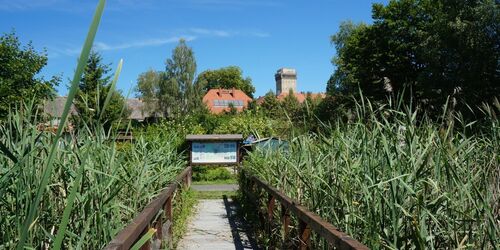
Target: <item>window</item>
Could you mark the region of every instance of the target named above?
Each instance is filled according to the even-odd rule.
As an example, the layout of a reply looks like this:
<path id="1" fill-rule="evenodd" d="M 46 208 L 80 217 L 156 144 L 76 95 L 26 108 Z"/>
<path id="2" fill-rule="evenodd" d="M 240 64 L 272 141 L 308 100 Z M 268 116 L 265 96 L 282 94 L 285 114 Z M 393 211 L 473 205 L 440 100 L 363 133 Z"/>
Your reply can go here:
<path id="1" fill-rule="evenodd" d="M 235 107 L 243 107 L 244 105 L 244 101 L 242 100 L 213 100 L 213 105 L 216 107 L 228 107 L 231 105 L 233 105 Z"/>

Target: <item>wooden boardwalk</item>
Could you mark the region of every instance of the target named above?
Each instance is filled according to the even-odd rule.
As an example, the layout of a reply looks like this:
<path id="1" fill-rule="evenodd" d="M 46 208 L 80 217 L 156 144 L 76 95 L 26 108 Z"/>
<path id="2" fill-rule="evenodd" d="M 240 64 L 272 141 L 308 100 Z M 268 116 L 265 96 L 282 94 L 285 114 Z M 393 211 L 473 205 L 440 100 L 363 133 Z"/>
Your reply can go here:
<path id="1" fill-rule="evenodd" d="M 208 249 L 220 250 L 231 249 L 259 249 L 251 236 L 248 226 L 236 215 L 237 204 L 229 198 L 225 197 L 221 199 L 209 200 L 199 200 L 196 214 L 188 226 L 188 231 L 179 244 L 177 249 L 195 250 Z"/>

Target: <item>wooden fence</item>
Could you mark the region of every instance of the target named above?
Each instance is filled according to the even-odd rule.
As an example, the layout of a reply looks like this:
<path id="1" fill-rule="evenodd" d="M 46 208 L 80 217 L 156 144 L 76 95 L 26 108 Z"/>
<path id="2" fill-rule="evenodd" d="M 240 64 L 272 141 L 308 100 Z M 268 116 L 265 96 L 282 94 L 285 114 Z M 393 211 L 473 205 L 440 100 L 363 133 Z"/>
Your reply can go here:
<path id="1" fill-rule="evenodd" d="M 155 228 L 156 232 L 153 236 L 153 244 L 156 244 L 155 248 L 162 248 L 168 246 L 172 250 L 172 229 L 173 225 L 172 221 L 173 217 L 172 210 L 172 202 L 174 195 L 178 188 L 182 185 L 187 188 L 191 185 L 192 167 L 188 167 L 180 173 L 172 183 L 151 202 L 147 205 L 139 215 L 134 218 L 132 222 L 125 227 L 122 231 L 118 233 L 115 238 L 104 248 L 108 250 L 121 250 L 130 249 L 142 236 L 148 232 L 150 228 Z M 152 249 L 151 241 L 149 239 L 142 247 L 141 249 Z"/>
<path id="2" fill-rule="evenodd" d="M 258 178 L 245 172 L 242 172 L 245 178 L 246 184 L 243 191 L 252 201 L 257 203 L 258 210 L 261 226 L 267 230 L 267 235 L 271 235 L 273 228 L 273 218 L 277 200 L 281 206 L 281 224 L 283 225 L 284 239 L 287 239 L 290 233 L 291 223 L 290 213 L 295 215 L 298 221 L 298 229 L 297 233 L 299 245 L 298 246 L 299 249 L 311 249 L 311 243 L 310 239 L 312 230 L 328 242 L 331 249 L 350 250 L 364 250 L 369 248 L 346 234 L 340 231 L 334 226 L 281 192 Z M 254 195 L 259 192 L 263 189 L 267 194 L 265 206 L 268 209 L 261 209 L 261 201 L 262 197 Z"/>

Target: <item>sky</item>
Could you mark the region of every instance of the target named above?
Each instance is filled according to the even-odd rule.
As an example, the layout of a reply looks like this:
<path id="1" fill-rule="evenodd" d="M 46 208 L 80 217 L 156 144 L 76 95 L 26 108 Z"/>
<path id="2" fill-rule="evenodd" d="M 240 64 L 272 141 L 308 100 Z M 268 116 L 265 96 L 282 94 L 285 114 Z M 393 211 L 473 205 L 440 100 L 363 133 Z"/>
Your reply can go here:
<path id="1" fill-rule="evenodd" d="M 134 91 L 139 74 L 150 69 L 165 70 L 165 60 L 171 57 L 173 49 L 182 37 L 194 51 L 197 64 L 197 72 L 234 65 L 242 68 L 244 77 L 250 77 L 256 89 L 255 96 L 260 96 L 275 88 L 274 75 L 279 68 L 286 67 L 296 68 L 298 77 L 297 85 L 298 91 L 325 92 L 327 82 L 334 69 L 331 60 L 336 52 L 329 38 L 337 32 L 341 22 L 347 20 L 370 23 L 372 1 L 387 4 L 387 0 L 182 0 L 108 0 L 94 44 L 95 49 L 101 53 L 105 63 L 112 65 L 113 71 L 121 58 L 125 61 L 117 86 L 124 95 L 132 97 L 136 95 Z M 40 74 L 47 79 L 54 75 L 62 76 L 62 82 L 57 88 L 59 95 L 66 95 L 69 80 L 73 75 L 77 60 L 97 4 L 98 0 L 0 0 L 0 34 L 14 31 L 24 45 L 31 41 L 36 50 L 42 52 L 46 50 L 48 62 Z"/>

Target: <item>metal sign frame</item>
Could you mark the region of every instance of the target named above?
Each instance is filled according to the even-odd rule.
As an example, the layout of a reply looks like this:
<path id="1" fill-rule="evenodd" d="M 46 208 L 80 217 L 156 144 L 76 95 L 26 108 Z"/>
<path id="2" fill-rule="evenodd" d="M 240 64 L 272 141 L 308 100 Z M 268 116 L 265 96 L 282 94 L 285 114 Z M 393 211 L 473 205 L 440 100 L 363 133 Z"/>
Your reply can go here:
<path id="1" fill-rule="evenodd" d="M 189 144 L 189 164 L 192 166 L 215 165 L 219 166 L 221 165 L 232 166 L 236 166 L 240 165 L 241 157 L 241 146 L 243 138 L 241 134 L 213 134 L 209 135 L 187 135 L 186 140 Z M 204 162 L 206 163 L 200 162 L 193 162 L 193 143 L 222 143 L 225 142 L 236 142 L 236 162 Z"/>

